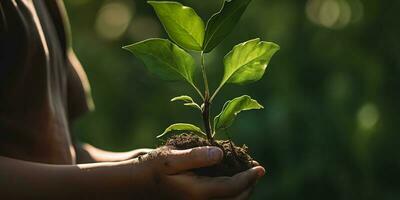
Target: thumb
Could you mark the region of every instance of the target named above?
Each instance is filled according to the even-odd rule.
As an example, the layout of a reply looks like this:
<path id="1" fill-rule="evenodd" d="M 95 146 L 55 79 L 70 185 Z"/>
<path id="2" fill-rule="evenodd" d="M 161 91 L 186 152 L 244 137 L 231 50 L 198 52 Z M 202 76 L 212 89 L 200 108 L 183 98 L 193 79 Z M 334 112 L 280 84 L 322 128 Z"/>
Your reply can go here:
<path id="1" fill-rule="evenodd" d="M 174 174 L 193 169 L 210 166 L 216 164 L 221 161 L 223 157 L 223 153 L 221 149 L 217 147 L 211 146 L 207 146 L 203 147 L 198 147 L 190 149 L 184 150 L 171 150 L 167 156 L 164 162 L 164 166 L 165 166 L 168 174 Z"/>

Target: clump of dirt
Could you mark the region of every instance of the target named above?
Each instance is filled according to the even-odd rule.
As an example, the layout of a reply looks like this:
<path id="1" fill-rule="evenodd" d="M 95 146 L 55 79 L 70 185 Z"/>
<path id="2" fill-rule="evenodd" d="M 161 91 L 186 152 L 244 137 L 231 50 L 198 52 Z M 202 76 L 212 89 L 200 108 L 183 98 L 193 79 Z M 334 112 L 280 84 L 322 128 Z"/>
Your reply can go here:
<path id="1" fill-rule="evenodd" d="M 232 143 L 228 140 L 216 140 L 214 144 L 211 144 L 208 140 L 193 134 L 180 134 L 171 137 L 166 141 L 164 145 L 171 146 L 176 149 L 180 150 L 192 148 L 202 146 L 216 146 L 222 149 L 224 153 L 223 159 L 220 163 L 213 166 L 202 168 L 195 169 L 194 171 L 197 175 L 214 177 L 221 176 L 231 176 L 246 170 L 254 166 L 253 160 L 248 153 L 248 148 L 244 145 L 241 147 L 236 146 L 232 141 Z"/>

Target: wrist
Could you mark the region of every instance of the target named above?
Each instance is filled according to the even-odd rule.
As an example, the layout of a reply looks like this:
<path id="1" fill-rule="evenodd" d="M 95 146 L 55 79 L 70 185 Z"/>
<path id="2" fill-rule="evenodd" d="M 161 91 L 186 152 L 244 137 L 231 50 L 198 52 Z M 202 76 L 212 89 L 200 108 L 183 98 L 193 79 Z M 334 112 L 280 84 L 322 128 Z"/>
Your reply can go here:
<path id="1" fill-rule="evenodd" d="M 132 175 L 133 161 L 129 160 L 128 161 L 114 162 L 95 163 L 87 164 L 83 164 L 77 165 L 77 169 L 79 169 L 80 173 L 77 177 L 75 185 L 77 189 L 86 191 L 84 196 L 88 198 L 103 198 L 131 199 L 134 195 L 135 191 L 132 190 L 132 186 L 134 182 Z"/>
<path id="2" fill-rule="evenodd" d="M 150 161 L 145 158 L 139 157 L 121 162 L 128 166 L 129 170 L 128 174 L 130 179 L 130 190 L 134 195 L 135 199 L 157 199 L 152 197 L 157 196 L 157 192 L 153 192 L 157 189 L 156 181 L 157 183 L 157 176 L 158 178 L 156 171 Z"/>

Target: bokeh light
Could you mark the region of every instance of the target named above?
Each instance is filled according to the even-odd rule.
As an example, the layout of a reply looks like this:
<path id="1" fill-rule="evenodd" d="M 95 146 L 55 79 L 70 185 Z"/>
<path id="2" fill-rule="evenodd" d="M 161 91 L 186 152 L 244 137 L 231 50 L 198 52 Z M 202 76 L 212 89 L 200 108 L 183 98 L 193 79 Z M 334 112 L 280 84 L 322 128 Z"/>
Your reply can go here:
<path id="1" fill-rule="evenodd" d="M 359 21 L 362 17 L 363 12 L 363 8 L 362 3 L 358 0 L 308 0 L 306 6 L 306 13 L 309 20 L 314 23 L 322 26 L 327 28 L 338 29 L 343 28 L 352 23 Z"/>
<path id="2" fill-rule="evenodd" d="M 145 16 L 138 16 L 133 19 L 129 29 L 128 30 L 129 35 L 133 41 L 143 40 L 146 39 L 151 38 L 160 37 L 162 32 L 162 28 L 159 23 L 155 18 L 153 18 Z"/>
<path id="3" fill-rule="evenodd" d="M 97 34 L 101 37 L 106 39 L 113 40 L 117 39 L 123 35 L 127 29 L 129 25 L 133 15 L 133 11 L 132 7 L 127 7 L 124 3 L 117 1 L 112 1 L 112 2 L 104 4 L 98 12 L 98 14 L 95 25 L 95 29 Z"/>
<path id="4" fill-rule="evenodd" d="M 379 111 L 376 106 L 375 104 L 369 103 L 365 103 L 359 110 L 357 115 L 357 119 L 358 125 L 362 130 L 369 130 L 373 128 L 374 128 L 378 121 L 380 116 L 379 115 Z"/>

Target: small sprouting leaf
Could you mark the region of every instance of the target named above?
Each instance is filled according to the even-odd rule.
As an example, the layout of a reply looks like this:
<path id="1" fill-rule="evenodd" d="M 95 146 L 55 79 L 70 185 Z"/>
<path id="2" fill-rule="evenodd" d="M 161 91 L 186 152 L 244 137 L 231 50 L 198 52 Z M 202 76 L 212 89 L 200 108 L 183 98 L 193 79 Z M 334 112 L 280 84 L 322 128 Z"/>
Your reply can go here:
<path id="1" fill-rule="evenodd" d="M 211 51 L 231 32 L 241 17 L 243 13 L 246 9 L 251 0 L 224 0 L 223 6 L 220 11 L 212 16 L 207 23 L 206 28 L 205 37 L 203 47 L 205 54 Z"/>
<path id="2" fill-rule="evenodd" d="M 177 123 L 172 125 L 171 125 L 166 129 L 165 130 L 162 134 L 157 136 L 157 138 L 163 137 L 165 135 L 170 132 L 175 131 L 186 131 L 201 135 L 201 136 L 205 136 L 205 133 L 198 127 L 194 125 L 185 123 Z"/>
<path id="3" fill-rule="evenodd" d="M 184 104 L 185 106 L 189 106 L 200 110 L 201 112 L 201 110 L 200 106 L 196 103 L 195 103 L 191 97 L 186 95 L 181 95 L 183 96 L 174 97 L 172 100 L 171 98 L 171 102 L 177 101 L 181 101 L 185 102 Z"/>
<path id="4" fill-rule="evenodd" d="M 179 45 L 186 49 L 193 50 L 201 51 L 203 43 L 205 30 L 203 21 L 196 13 L 192 8 L 183 5 L 177 2 L 165 1 L 147 1 L 154 9 L 158 17 L 162 23 L 166 31 L 171 39 Z"/>
<path id="5" fill-rule="evenodd" d="M 192 102 L 194 102 L 192 98 L 191 97 L 186 95 L 181 95 L 183 96 L 173 97 L 175 98 L 171 99 L 171 102 L 178 101 L 183 101 L 187 103 Z"/>
<path id="6" fill-rule="evenodd" d="M 195 62 L 192 56 L 182 49 L 168 40 L 164 39 L 149 39 L 134 44 L 123 47 L 125 49 L 129 51 L 144 62 L 145 66 L 153 73 L 157 75 L 161 78 L 165 80 L 186 80 L 189 84 L 194 85 L 193 80 L 193 75 L 195 71 Z"/>
<path id="7" fill-rule="evenodd" d="M 195 108 L 201 111 L 202 111 L 200 107 L 197 103 L 186 103 L 183 105 Z"/>
<path id="8" fill-rule="evenodd" d="M 256 81 L 260 79 L 263 75 L 268 64 L 272 56 L 278 51 L 280 47 L 276 43 L 262 41 L 258 38 L 236 45 L 224 58 L 224 75 L 221 84 L 228 83 L 240 84 L 244 84 Z"/>
<path id="9" fill-rule="evenodd" d="M 242 111 L 250 110 L 255 109 L 261 109 L 264 107 L 255 100 L 251 99 L 251 97 L 246 95 L 243 95 L 243 96 L 235 98 L 231 100 L 226 102 L 220 114 L 217 115 L 214 119 L 214 129 L 217 133 L 220 130 L 224 130 L 232 125 L 234 120 L 238 114 Z"/>

